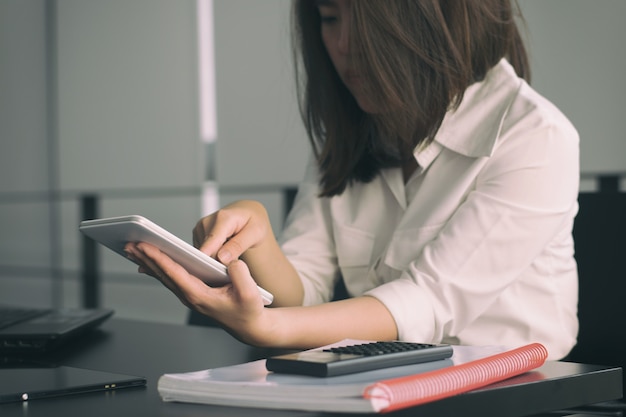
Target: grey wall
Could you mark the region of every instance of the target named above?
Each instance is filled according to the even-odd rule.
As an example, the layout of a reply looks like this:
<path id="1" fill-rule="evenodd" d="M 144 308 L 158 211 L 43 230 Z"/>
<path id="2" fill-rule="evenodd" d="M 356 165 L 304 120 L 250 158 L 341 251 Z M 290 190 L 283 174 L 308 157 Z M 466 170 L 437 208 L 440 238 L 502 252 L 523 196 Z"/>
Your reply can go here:
<path id="1" fill-rule="evenodd" d="M 81 237 L 77 228 L 81 216 L 79 200 L 86 192 L 100 195 L 99 216 L 110 216 L 138 213 L 149 217 L 189 241 L 192 224 L 200 217 L 205 168 L 204 148 L 199 137 L 198 87 L 195 0 L 131 0 L 83 1 L 1 0 L 0 5 L 0 86 L 0 124 L 2 175 L 0 182 L 0 302 L 18 302 L 30 305 L 79 305 L 81 301 L 79 274 L 81 251 Z M 100 299 L 103 304 L 116 309 L 118 315 L 172 321 L 184 321 L 185 310 L 180 303 L 151 278 L 138 275 L 133 264 L 100 247 L 104 276 Z"/>
<path id="2" fill-rule="evenodd" d="M 199 139 L 195 1 L 111 0 L 102 1 L 84 0 L 58 0 L 56 8 L 58 116 L 59 159 L 60 187 L 65 190 L 84 190 L 131 189 L 135 188 L 196 186 L 202 181 L 204 160 Z"/>
<path id="3" fill-rule="evenodd" d="M 215 41 L 218 112 L 217 177 L 221 186 L 260 184 L 293 184 L 303 172 L 303 167 L 308 150 L 308 143 L 299 116 L 293 88 L 289 32 L 289 20 L 290 2 L 283 0 L 264 1 L 244 0 L 216 0 L 214 4 L 215 10 Z"/>
<path id="4" fill-rule="evenodd" d="M 214 0 L 215 24 L 215 48 L 217 95 L 217 122 L 218 138 L 215 151 L 216 178 L 220 188 L 220 200 L 223 205 L 242 198 L 259 199 L 268 209 L 275 233 L 279 232 L 284 215 L 282 189 L 286 186 L 294 186 L 302 176 L 308 152 L 308 143 L 299 115 L 293 87 L 293 79 L 290 50 L 289 23 L 290 2 L 283 0 L 260 1 L 248 0 Z"/>
<path id="5" fill-rule="evenodd" d="M 0 263 L 5 271 L 0 279 L 0 296 L 1 300 L 23 299 L 25 292 L 35 303 L 49 303 L 54 295 L 52 281 L 49 275 L 49 268 L 52 263 L 53 255 L 50 230 L 49 205 L 41 195 L 49 189 L 49 160 L 48 133 L 45 17 L 46 11 L 43 2 L 38 0 L 1 0 L 0 6 Z M 12 285 L 6 280 L 14 276 L 19 285 Z M 25 275 L 15 274 L 15 270 L 26 271 Z"/>
<path id="6" fill-rule="evenodd" d="M 623 21 L 626 16 L 626 0 L 519 0 L 526 17 L 529 31 L 529 44 L 534 74 L 534 86 L 559 106 L 577 127 L 581 136 L 581 170 L 586 173 L 626 172 L 626 132 L 624 128 L 626 87 L 623 77 L 626 73 L 626 26 Z"/>

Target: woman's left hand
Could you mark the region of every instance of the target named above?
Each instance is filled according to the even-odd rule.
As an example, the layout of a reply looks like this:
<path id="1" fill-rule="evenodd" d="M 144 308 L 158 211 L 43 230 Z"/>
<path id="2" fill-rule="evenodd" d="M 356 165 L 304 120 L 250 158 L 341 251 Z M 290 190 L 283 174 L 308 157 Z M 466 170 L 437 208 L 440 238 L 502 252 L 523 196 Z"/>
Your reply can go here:
<path id="1" fill-rule="evenodd" d="M 216 320 L 228 331 L 242 342 L 261 347 L 271 347 L 295 349 L 307 349 L 324 345 L 346 338 L 377 340 L 390 340 L 397 339 L 398 335 L 394 319 L 387 308 L 374 297 L 365 296 L 307 307 L 264 308 L 262 298 L 257 286 L 245 262 L 236 260 L 227 265 L 231 283 L 217 288 L 209 287 L 155 247 L 146 243 L 128 243 L 125 248 L 129 257 L 140 265 L 139 271 L 155 277 L 174 293 L 186 306 Z"/>
<path id="2" fill-rule="evenodd" d="M 273 326 L 269 317 L 272 310 L 264 308 L 262 299 L 257 286 L 250 273 L 246 264 L 240 260 L 235 260 L 228 265 L 228 272 L 232 282 L 221 287 L 210 287 L 194 276 L 189 274 L 185 269 L 155 247 L 147 243 L 128 243 L 125 248 L 126 252 L 131 259 L 139 264 L 139 272 L 147 274 L 156 278 L 179 298 L 182 303 L 188 307 L 218 321 L 235 336 L 244 342 L 260 346 L 267 346 L 277 339 L 271 335 Z"/>

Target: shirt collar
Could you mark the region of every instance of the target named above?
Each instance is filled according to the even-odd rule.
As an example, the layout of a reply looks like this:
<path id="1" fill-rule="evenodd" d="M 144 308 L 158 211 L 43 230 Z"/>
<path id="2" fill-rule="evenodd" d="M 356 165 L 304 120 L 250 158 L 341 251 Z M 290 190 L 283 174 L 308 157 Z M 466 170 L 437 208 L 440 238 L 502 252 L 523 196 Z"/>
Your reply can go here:
<path id="1" fill-rule="evenodd" d="M 514 69 L 506 60 L 502 59 L 499 63 L 490 70 L 483 81 L 471 85 L 466 91 L 462 101 L 458 108 L 447 113 L 432 143 L 424 148 L 416 148 L 415 157 L 421 167 L 426 168 L 433 161 L 443 148 L 447 148 L 457 153 L 470 157 L 486 157 L 491 155 L 494 148 L 502 126 L 503 121 L 522 84 Z"/>

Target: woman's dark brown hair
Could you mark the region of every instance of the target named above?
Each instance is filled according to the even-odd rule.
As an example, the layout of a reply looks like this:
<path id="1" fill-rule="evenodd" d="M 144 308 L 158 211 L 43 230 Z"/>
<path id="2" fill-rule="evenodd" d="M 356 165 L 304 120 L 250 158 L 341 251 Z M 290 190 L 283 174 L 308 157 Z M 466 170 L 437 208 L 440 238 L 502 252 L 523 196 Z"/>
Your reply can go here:
<path id="1" fill-rule="evenodd" d="M 294 0 L 294 54 L 301 113 L 319 165 L 321 196 L 340 195 L 353 181 L 368 182 L 384 168 L 402 166 L 413 154 L 415 147 L 432 141 L 447 111 L 458 106 L 468 86 L 483 79 L 488 71 L 503 58 L 507 58 L 521 77 L 529 79 L 528 57 L 515 21 L 519 9 L 509 0 L 351 0 L 350 56 L 363 79 L 370 102 L 377 104 L 377 114 L 368 114 L 362 111 L 337 74 L 322 42 L 320 28 L 320 17 L 315 0 Z"/>

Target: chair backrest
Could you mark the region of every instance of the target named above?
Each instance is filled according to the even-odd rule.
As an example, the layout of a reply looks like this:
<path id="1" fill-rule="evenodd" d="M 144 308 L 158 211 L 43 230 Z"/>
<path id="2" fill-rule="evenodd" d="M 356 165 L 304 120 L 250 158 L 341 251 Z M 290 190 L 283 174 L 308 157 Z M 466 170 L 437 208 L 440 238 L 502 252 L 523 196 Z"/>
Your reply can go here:
<path id="1" fill-rule="evenodd" d="M 566 359 L 576 362 L 626 366 L 626 193 L 610 192 L 597 193 L 580 193 L 579 198 L 579 213 L 575 220 L 573 232 L 575 243 L 575 256 L 578 264 L 579 280 L 579 317 L 580 329 L 577 344 Z"/>

